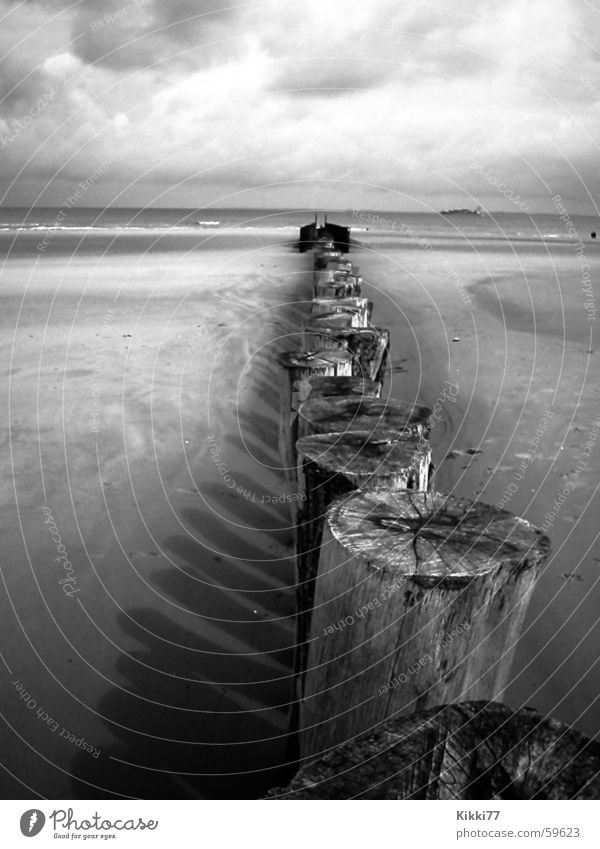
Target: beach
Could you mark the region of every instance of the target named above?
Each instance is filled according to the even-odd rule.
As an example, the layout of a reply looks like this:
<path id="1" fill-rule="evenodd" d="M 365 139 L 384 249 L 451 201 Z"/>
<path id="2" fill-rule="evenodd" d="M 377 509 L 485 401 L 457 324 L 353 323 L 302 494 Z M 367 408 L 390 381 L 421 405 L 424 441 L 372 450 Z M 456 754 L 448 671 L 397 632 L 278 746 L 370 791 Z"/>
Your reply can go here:
<path id="1" fill-rule="evenodd" d="M 300 344 L 300 324 L 311 297 L 312 255 L 294 251 L 292 233 L 264 222 L 260 227 L 162 234 L 151 231 L 56 232 L 42 252 L 40 233 L 2 234 L 3 359 L 2 594 L 0 641 L 3 664 L 3 798 L 257 798 L 289 777 L 287 732 L 292 691 L 295 597 L 290 492 L 277 451 L 280 373 L 275 354 Z M 554 552 L 535 590 L 504 700 L 514 707 L 528 704 L 593 736 L 599 732 L 596 609 L 600 603 L 597 536 L 600 408 L 592 314 L 572 241 L 448 233 L 424 236 L 412 220 L 413 235 L 388 227 L 358 228 L 350 255 L 365 279 L 364 293 L 374 302 L 373 322 L 391 331 L 391 369 L 383 395 L 426 404 L 440 413 L 432 434 L 436 489 L 501 505 L 547 530 Z M 585 257 L 593 280 L 600 270 L 599 247 L 587 240 Z"/>

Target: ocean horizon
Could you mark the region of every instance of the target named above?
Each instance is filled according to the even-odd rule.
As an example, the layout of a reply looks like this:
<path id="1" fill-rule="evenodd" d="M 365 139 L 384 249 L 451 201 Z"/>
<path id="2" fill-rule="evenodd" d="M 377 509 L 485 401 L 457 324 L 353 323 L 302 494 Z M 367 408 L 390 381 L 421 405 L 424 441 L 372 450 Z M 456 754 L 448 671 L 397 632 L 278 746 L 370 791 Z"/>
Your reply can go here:
<path id="1" fill-rule="evenodd" d="M 97 235 L 125 231 L 129 234 L 141 233 L 184 234 L 231 230 L 263 230 L 295 231 L 317 214 L 313 208 L 298 209 L 213 207 L 188 208 L 158 207 L 83 207 L 65 204 L 59 207 L 0 207 L 0 236 L 43 232 L 90 233 Z M 573 243 L 573 230 L 581 240 L 590 240 L 592 233 L 600 229 L 600 220 L 590 215 L 569 215 L 572 227 L 569 232 L 568 222 L 557 214 L 518 212 L 455 213 L 451 214 L 361 209 L 326 210 L 332 221 L 351 228 L 353 232 L 413 238 L 417 236 L 434 239 L 467 240 L 487 239 L 492 240 Z"/>

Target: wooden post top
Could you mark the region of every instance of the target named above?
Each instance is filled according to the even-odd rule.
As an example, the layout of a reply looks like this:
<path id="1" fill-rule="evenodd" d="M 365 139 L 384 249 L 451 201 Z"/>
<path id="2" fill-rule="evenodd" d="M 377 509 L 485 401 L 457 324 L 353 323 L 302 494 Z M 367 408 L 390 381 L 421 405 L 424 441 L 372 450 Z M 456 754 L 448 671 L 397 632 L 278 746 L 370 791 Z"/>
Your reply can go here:
<path id="1" fill-rule="evenodd" d="M 329 327 L 352 328 L 352 324 L 353 318 L 350 312 L 333 312 L 333 311 L 310 316 L 309 318 L 304 320 L 304 328 L 308 323 L 312 328 L 321 327 Z"/>
<path id="2" fill-rule="evenodd" d="M 358 283 L 362 283 L 363 279 L 358 274 L 358 269 L 354 268 L 353 267 L 352 271 L 347 270 L 337 270 L 327 269 L 333 272 L 333 280 L 347 283 L 351 282 Z"/>
<path id="3" fill-rule="evenodd" d="M 339 258 L 333 258 L 329 259 L 326 266 L 327 270 L 331 269 L 337 271 L 346 271 L 350 273 L 358 274 L 359 267 L 354 265 L 351 261 L 346 261 L 341 259 L 341 253 Z"/>
<path id="4" fill-rule="evenodd" d="M 371 475 L 378 473 L 392 473 L 401 474 L 417 468 L 420 461 L 429 456 L 429 443 L 413 434 L 398 435 L 396 431 L 380 430 L 374 435 L 370 432 L 354 432 L 320 434 L 303 437 L 296 442 L 297 454 L 315 463 L 321 468 L 329 472 L 354 476 Z"/>
<path id="5" fill-rule="evenodd" d="M 443 705 L 392 720 L 371 733 L 358 738 L 303 766 L 288 787 L 270 790 L 269 798 L 304 799 L 463 799 L 467 800 L 498 799 L 598 799 L 600 794 L 600 744 L 555 719 L 542 716 L 530 708 L 515 710 L 499 702 L 469 701 Z"/>
<path id="6" fill-rule="evenodd" d="M 352 353 L 345 350 L 336 350 L 323 350 L 304 352 L 299 350 L 283 352 L 278 355 L 278 360 L 281 365 L 286 368 L 308 368 L 313 367 L 317 368 L 329 365 L 339 365 L 353 361 L 353 357 Z"/>
<path id="7" fill-rule="evenodd" d="M 338 307 L 346 307 L 352 309 L 364 309 L 368 304 L 368 299 L 364 297 L 348 296 L 347 297 L 337 298 L 318 297 L 314 298 L 312 302 L 313 306 L 326 307 L 330 305 Z"/>
<path id="8" fill-rule="evenodd" d="M 377 381 L 372 381 L 362 377 L 356 376 L 343 376 L 339 377 L 319 376 L 310 377 L 311 391 L 311 395 L 317 395 L 320 397 L 356 396 L 361 397 L 378 397 L 381 390 L 381 384 Z"/>
<path id="9" fill-rule="evenodd" d="M 336 499 L 329 508 L 326 521 L 334 538 L 347 552 L 348 558 L 358 557 L 369 571 L 380 570 L 395 577 L 402 576 L 414 579 L 423 586 L 445 586 L 455 588 L 504 565 L 514 568 L 530 568 L 545 560 L 550 550 L 550 540 L 524 519 L 490 505 L 435 492 L 379 490 L 371 493 L 356 492 Z"/>
<path id="10" fill-rule="evenodd" d="M 318 333 L 322 335 L 330 335 L 336 338 L 348 336 L 365 335 L 369 335 L 374 337 L 378 337 L 388 333 L 388 331 L 377 327 L 337 327 L 333 325 L 326 326 L 323 323 L 312 320 L 304 325 L 304 331 L 308 333 Z"/>
<path id="11" fill-rule="evenodd" d="M 371 430 L 376 427 L 406 429 L 419 425 L 426 429 L 432 412 L 428 407 L 395 400 L 382 400 L 365 397 L 342 397 L 338 398 L 319 398 L 306 400 L 300 407 L 298 414 L 316 428 L 322 431 L 322 426 L 326 425 L 329 432 L 339 432 L 347 430 Z"/>

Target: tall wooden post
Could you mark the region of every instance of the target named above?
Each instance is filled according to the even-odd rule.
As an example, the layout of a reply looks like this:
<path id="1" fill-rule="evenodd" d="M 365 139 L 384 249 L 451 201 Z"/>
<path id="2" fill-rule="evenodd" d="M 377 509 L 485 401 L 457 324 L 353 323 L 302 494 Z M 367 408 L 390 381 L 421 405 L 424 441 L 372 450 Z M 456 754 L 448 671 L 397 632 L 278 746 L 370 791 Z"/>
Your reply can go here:
<path id="1" fill-rule="evenodd" d="M 303 495 L 298 513 L 297 552 L 298 590 L 297 594 L 298 644 L 303 648 L 308 633 L 319 561 L 319 550 L 327 508 L 336 496 L 359 488 L 364 491 L 379 488 L 391 491 L 410 489 L 427 489 L 431 450 L 427 440 L 413 433 L 401 435 L 394 431 L 380 431 L 375 436 L 368 432 L 328 433 L 299 438 L 296 447 L 300 465 L 299 491 Z M 305 665 L 301 662 L 301 674 Z"/>
<path id="2" fill-rule="evenodd" d="M 348 275 L 343 275 L 336 272 L 333 279 L 316 282 L 315 289 L 315 297 L 320 298 L 331 298 L 360 297 L 362 278 Z"/>
<path id="3" fill-rule="evenodd" d="M 287 375 L 282 383 L 280 426 L 280 454 L 287 479 L 291 484 L 297 481 L 297 458 L 295 446 L 298 437 L 297 428 L 298 408 L 310 392 L 310 380 L 315 376 L 350 376 L 352 371 L 352 354 L 346 351 L 303 351 L 283 352 L 277 359 Z"/>
<path id="4" fill-rule="evenodd" d="M 314 265 L 315 269 L 323 269 L 327 267 L 330 262 L 341 260 L 342 252 L 334 248 L 321 248 L 315 253 L 314 260 Z"/>
<path id="5" fill-rule="evenodd" d="M 303 757 L 313 757 L 374 728 L 392 716 L 464 699 L 501 699 L 508 679 L 512 659 L 534 583 L 550 552 L 550 540 L 524 520 L 488 505 L 436 493 L 379 491 L 372 493 L 355 492 L 337 499 L 328 510 L 323 532 L 310 631 L 301 718 L 300 746 Z"/>
<path id="6" fill-rule="evenodd" d="M 315 269 L 313 273 L 313 294 L 316 295 L 318 287 L 327 283 L 333 282 L 335 280 L 337 273 L 335 269 Z"/>
<path id="7" fill-rule="evenodd" d="M 373 380 L 382 381 L 387 355 L 388 357 L 390 335 L 388 330 L 377 328 L 347 328 L 341 329 L 333 327 L 325 328 L 318 325 L 307 324 L 304 329 L 305 343 L 307 349 L 325 349 L 346 348 L 354 354 L 353 375 Z"/>
<path id="8" fill-rule="evenodd" d="M 332 312 L 347 312 L 355 316 L 358 323 L 356 326 L 365 327 L 369 327 L 373 304 L 368 299 L 351 297 L 347 298 L 314 298 L 312 302 L 312 315 L 317 316 Z"/>

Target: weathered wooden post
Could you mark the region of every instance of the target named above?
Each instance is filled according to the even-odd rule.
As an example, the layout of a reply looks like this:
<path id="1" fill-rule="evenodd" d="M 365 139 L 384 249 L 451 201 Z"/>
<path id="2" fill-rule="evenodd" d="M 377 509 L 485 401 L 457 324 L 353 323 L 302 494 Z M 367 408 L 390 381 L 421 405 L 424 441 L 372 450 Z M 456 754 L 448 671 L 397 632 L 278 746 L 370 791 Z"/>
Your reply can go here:
<path id="1" fill-rule="evenodd" d="M 286 372 L 286 378 L 282 381 L 280 428 L 280 454 L 287 479 L 291 484 L 296 482 L 297 457 L 295 447 L 297 439 L 297 418 L 300 405 L 310 392 L 310 379 L 315 376 L 350 376 L 352 371 L 352 354 L 347 351 L 331 350 L 329 351 L 312 351 L 306 352 L 296 351 L 282 352 L 277 359 Z"/>
<path id="2" fill-rule="evenodd" d="M 439 706 L 431 710 L 392 720 L 372 733 L 340 747 L 302 767 L 288 787 L 271 790 L 269 798 L 290 799 L 499 800 L 504 799 L 535 800 L 596 800 L 600 798 L 600 744 L 553 718 L 544 717 L 528 707 L 517 711 L 497 702 L 471 701 Z"/>
<path id="3" fill-rule="evenodd" d="M 390 334 L 388 330 L 379 328 L 345 328 L 341 329 L 333 327 L 326 328 L 319 325 L 306 324 L 304 330 L 305 345 L 307 349 L 348 349 L 354 354 L 353 369 L 353 375 L 381 382 L 389 349 Z"/>
<path id="4" fill-rule="evenodd" d="M 313 280 L 315 291 L 318 286 L 328 282 L 332 282 L 337 279 L 338 280 L 349 277 L 354 280 L 363 281 L 358 275 L 358 268 L 350 263 L 344 262 L 340 268 L 337 262 L 335 263 L 327 263 L 326 268 L 315 268 L 313 272 Z"/>
<path id="5" fill-rule="evenodd" d="M 408 431 L 427 437 L 432 413 L 431 409 L 425 406 L 412 404 L 392 399 L 384 400 L 364 397 L 314 398 L 310 396 L 299 408 L 302 434 L 337 432 L 352 430 L 367 431 L 374 434 L 378 429 L 393 430 L 400 432 Z"/>
<path id="6" fill-rule="evenodd" d="M 334 269 L 315 269 L 313 273 L 313 294 L 316 294 L 318 286 L 334 281 L 338 272 Z"/>
<path id="7" fill-rule="evenodd" d="M 333 279 L 322 281 L 317 281 L 315 287 L 315 297 L 320 298 L 325 298 L 360 297 L 361 291 L 362 278 L 348 275 L 342 275 L 336 272 Z"/>
<path id="8" fill-rule="evenodd" d="M 358 274 L 359 268 L 350 261 L 339 258 L 330 258 L 327 262 L 325 266 L 326 269 L 344 273 L 345 272 L 351 274 Z"/>
<path id="9" fill-rule="evenodd" d="M 310 382 L 311 386 L 309 397 L 312 399 L 319 397 L 330 397 L 349 396 L 379 398 L 381 394 L 381 383 L 363 378 L 354 376 L 348 377 L 324 377 L 320 376 L 311 378 Z"/>
<path id="10" fill-rule="evenodd" d="M 355 492 L 336 499 L 327 512 L 322 537 L 310 631 L 301 716 L 300 748 L 303 757 L 312 757 L 370 730 L 394 715 L 426 709 L 431 706 L 471 698 L 502 699 L 515 648 L 534 583 L 550 552 L 550 540 L 524 520 L 492 506 L 436 493 L 380 490 L 371 493 Z"/>
<path id="11" fill-rule="evenodd" d="M 427 489 L 431 452 L 428 440 L 413 433 L 399 434 L 395 431 L 380 430 L 374 435 L 368 432 L 327 433 L 300 438 L 296 446 L 300 467 L 299 491 L 303 495 L 298 514 L 297 545 L 297 565 L 298 579 L 297 588 L 298 644 L 301 648 L 305 643 L 308 632 L 314 595 L 314 585 L 319 565 L 319 549 L 328 505 L 339 495 L 359 488 L 364 491 L 379 488 L 391 491 L 410 489 Z M 301 671 L 305 665 L 300 663 Z"/>
<path id="12" fill-rule="evenodd" d="M 365 327 L 369 327 L 373 304 L 365 298 L 359 298 L 349 297 L 347 298 L 314 298 L 312 302 L 312 316 L 317 316 L 332 312 L 348 312 L 357 316 L 358 324 L 355 326 Z"/>
<path id="13" fill-rule="evenodd" d="M 343 311 L 332 311 L 321 314 L 317 316 L 313 315 L 307 318 L 305 317 L 302 323 L 304 327 L 308 325 L 319 325 L 325 327 L 341 327 L 339 328 L 359 327 L 363 326 L 363 318 L 361 314 L 355 310 L 348 310 L 344 309 Z"/>
<path id="14" fill-rule="evenodd" d="M 330 262 L 334 261 L 341 260 L 342 254 L 340 251 L 335 248 L 330 248 L 322 247 L 317 250 L 314 257 L 314 265 L 315 269 L 323 269 L 327 267 Z"/>

